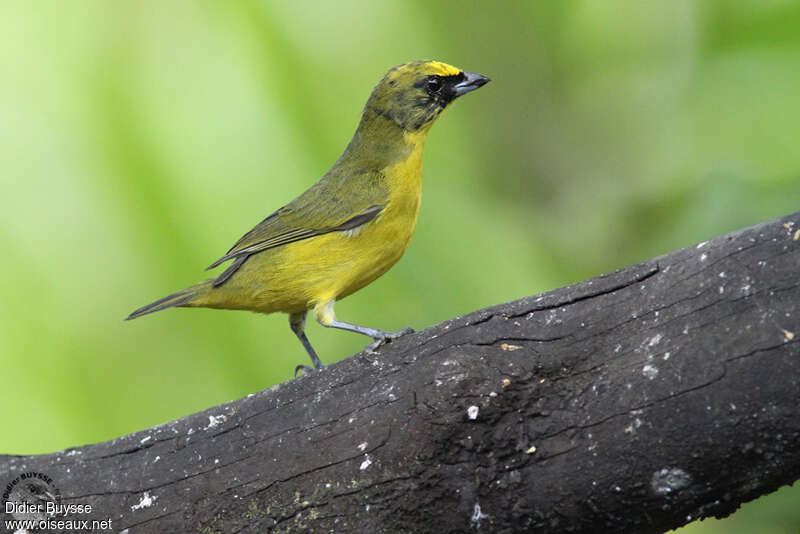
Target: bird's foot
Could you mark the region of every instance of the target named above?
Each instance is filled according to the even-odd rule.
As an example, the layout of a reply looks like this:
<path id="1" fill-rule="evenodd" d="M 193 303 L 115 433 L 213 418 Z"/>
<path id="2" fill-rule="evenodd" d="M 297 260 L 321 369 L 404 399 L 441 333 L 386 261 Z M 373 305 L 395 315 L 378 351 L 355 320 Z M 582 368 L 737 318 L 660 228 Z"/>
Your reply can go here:
<path id="1" fill-rule="evenodd" d="M 381 331 L 380 335 L 373 338 L 375 340 L 364 349 L 369 354 L 376 354 L 376 349 L 385 344 L 390 342 L 395 339 L 414 332 L 414 329 L 410 327 L 406 327 L 401 330 L 396 332 L 387 332 Z"/>
<path id="2" fill-rule="evenodd" d="M 301 364 L 297 366 L 296 367 L 294 373 L 295 379 L 298 375 L 298 372 L 302 371 L 304 375 L 310 374 L 315 371 L 323 368 L 324 366 L 320 365 L 320 367 L 316 368 L 312 368 L 312 367 L 305 365 Z"/>

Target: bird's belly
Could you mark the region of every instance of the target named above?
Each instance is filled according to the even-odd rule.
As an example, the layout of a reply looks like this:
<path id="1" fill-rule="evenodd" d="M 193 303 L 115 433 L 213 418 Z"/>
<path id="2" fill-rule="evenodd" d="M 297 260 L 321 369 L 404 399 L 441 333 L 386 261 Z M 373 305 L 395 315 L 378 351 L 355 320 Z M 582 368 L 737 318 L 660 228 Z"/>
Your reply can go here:
<path id="1" fill-rule="evenodd" d="M 295 265 L 303 265 L 307 275 L 304 291 L 308 309 L 317 303 L 333 299 L 340 300 L 367 285 L 389 270 L 402 256 L 408 246 L 416 224 L 419 201 L 412 206 L 389 205 L 376 219 L 349 231 L 327 234 L 310 240 L 306 243 L 295 243 L 294 249 L 288 251 Z"/>
<path id="2" fill-rule="evenodd" d="M 376 219 L 349 231 L 331 233 L 292 243 L 251 256 L 233 277 L 213 292 L 205 306 L 232 309 L 246 309 L 266 313 L 278 312 L 293 313 L 313 308 L 318 303 L 333 299 L 339 300 L 362 288 L 383 274 L 400 259 L 408 245 L 416 224 L 419 202 L 390 204 Z"/>
<path id="3" fill-rule="evenodd" d="M 413 217 L 395 221 L 380 219 L 366 225 L 357 233 L 350 235 L 340 233 L 341 246 L 358 251 L 353 256 L 350 262 L 340 271 L 338 289 L 333 297 L 339 300 L 359 290 L 379 277 L 387 271 L 401 258 L 408 246 L 416 223 L 416 212 Z"/>

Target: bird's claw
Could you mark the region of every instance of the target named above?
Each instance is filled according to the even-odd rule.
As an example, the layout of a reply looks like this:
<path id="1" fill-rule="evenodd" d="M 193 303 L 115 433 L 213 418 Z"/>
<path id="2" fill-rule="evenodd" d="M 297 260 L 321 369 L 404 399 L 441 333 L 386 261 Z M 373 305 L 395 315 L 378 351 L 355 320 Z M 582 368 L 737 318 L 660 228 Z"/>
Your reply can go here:
<path id="1" fill-rule="evenodd" d="M 311 367 L 305 365 L 299 364 L 301 365 L 296 366 L 294 373 L 295 379 L 298 375 L 298 372 L 302 370 L 304 375 L 305 374 L 309 374 L 315 370 Z"/>
<path id="2" fill-rule="evenodd" d="M 376 349 L 385 344 L 390 342 L 395 339 L 414 332 L 414 329 L 410 327 L 406 327 L 401 330 L 396 332 L 383 332 L 381 336 L 373 339 L 375 340 L 364 349 L 369 354 L 376 354 Z"/>

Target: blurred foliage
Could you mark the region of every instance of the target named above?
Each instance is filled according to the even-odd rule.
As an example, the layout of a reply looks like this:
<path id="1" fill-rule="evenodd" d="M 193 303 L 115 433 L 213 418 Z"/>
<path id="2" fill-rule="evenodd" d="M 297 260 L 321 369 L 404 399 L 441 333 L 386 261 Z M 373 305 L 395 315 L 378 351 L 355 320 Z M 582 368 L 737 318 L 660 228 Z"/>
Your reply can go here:
<path id="1" fill-rule="evenodd" d="M 799 209 L 800 163 L 800 2 L 772 0 L 637 2 L 616 1 L 478 2 L 184 2 L 106 2 L 101 0 L 43 4 L 11 0 L 0 3 L 0 174 L 4 199 L 0 227 L 5 273 L 0 280 L 0 361 L 4 378 L 5 420 L 0 452 L 37 453 L 108 439 L 197 411 L 291 378 L 295 364 L 308 362 L 284 317 L 202 310 L 170 311 L 130 323 L 121 320 L 130 310 L 205 277 L 202 270 L 253 224 L 309 186 L 336 159 L 352 133 L 369 90 L 389 67 L 411 59 L 434 58 L 492 76 L 493 83 L 453 106 L 431 132 L 426 153 L 423 208 L 415 238 L 406 256 L 389 274 L 337 307 L 339 318 L 382 328 L 423 327 L 485 306 L 558 287 Z M 729 521 L 693 524 L 685 532 L 798 532 L 797 489 L 786 490 L 750 505 Z M 360 350 L 363 338 L 310 325 L 310 337 L 327 363 Z"/>

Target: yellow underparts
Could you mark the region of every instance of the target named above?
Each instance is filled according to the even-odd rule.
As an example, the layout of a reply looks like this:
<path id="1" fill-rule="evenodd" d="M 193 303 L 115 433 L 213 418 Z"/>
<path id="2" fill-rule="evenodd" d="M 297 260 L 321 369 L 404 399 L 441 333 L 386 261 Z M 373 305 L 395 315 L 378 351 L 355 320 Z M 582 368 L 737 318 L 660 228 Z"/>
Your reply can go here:
<path id="1" fill-rule="evenodd" d="M 192 301 L 189 305 L 228 309 L 243 309 L 266 313 L 280 312 L 296 313 L 314 309 L 317 320 L 328 325 L 334 320 L 333 303 L 364 287 L 383 274 L 400 259 L 407 248 L 416 225 L 421 195 L 421 173 L 422 151 L 427 130 L 406 135 L 406 141 L 412 149 L 407 159 L 383 170 L 391 189 L 384 208 L 376 218 L 357 228 L 342 232 L 333 232 L 254 254 L 242 266 L 227 282 Z"/>

